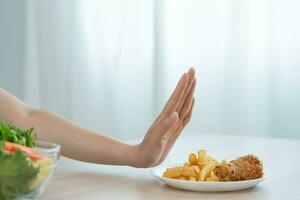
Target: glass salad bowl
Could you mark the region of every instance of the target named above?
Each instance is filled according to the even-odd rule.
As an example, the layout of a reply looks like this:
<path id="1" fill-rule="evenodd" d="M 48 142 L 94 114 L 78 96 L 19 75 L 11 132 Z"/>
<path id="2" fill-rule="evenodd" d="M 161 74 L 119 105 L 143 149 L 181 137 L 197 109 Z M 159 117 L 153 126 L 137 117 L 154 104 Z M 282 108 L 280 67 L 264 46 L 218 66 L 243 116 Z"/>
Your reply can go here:
<path id="1" fill-rule="evenodd" d="M 2 178 L 3 183 L 0 186 L 1 191 L 0 194 L 0 199 L 7 200 L 13 200 L 36 199 L 45 189 L 47 185 L 52 177 L 59 160 L 60 154 L 60 146 L 56 144 L 41 141 L 37 141 L 36 145 L 33 149 L 21 149 L 12 154 L 8 154 L 2 153 L 2 164 L 0 161 L 0 179 Z M 28 154 L 27 150 L 30 152 Z"/>

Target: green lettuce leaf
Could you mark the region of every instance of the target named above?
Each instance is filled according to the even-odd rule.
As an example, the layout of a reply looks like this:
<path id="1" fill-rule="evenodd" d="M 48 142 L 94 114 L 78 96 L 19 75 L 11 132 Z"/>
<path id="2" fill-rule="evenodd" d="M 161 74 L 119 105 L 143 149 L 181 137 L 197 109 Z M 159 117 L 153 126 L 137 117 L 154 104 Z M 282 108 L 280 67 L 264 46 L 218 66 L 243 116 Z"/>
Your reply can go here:
<path id="1" fill-rule="evenodd" d="M 33 128 L 26 130 L 22 130 L 12 125 L 5 123 L 1 123 L 0 121 L 0 141 L 8 141 L 25 146 L 30 147 L 34 147 L 36 144 L 36 136 L 33 132 Z"/>
<path id="2" fill-rule="evenodd" d="M 15 153 L 6 153 L 0 150 L 0 200 L 10 200 L 15 199 L 26 193 L 30 192 L 29 186 L 29 182 L 37 176 L 38 170 L 39 169 L 32 165 L 32 161 L 28 160 L 22 152 L 18 151 Z M 1 143 L 0 145 L 0 149 L 2 149 Z"/>

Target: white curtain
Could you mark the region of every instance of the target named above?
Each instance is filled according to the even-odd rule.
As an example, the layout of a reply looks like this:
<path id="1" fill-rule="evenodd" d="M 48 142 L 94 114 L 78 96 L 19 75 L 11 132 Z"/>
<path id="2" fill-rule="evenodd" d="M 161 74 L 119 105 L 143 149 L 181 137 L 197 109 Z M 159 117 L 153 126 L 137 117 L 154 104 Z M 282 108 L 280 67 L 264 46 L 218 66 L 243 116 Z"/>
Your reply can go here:
<path id="1" fill-rule="evenodd" d="M 70 1 L 52 0 L 50 1 L 29 1 L 27 5 L 27 23 L 28 21 L 26 60 L 25 100 L 34 105 L 46 109 L 57 112 L 88 127 L 111 136 L 122 138 L 130 138 L 145 132 L 153 117 L 152 109 L 153 105 L 152 96 L 153 91 L 152 46 L 152 2 L 134 0 L 126 2 L 121 0 L 107 1 Z"/>
<path id="2" fill-rule="evenodd" d="M 144 134 L 154 117 L 159 111 L 175 86 L 180 74 L 190 66 L 194 66 L 197 70 L 198 83 L 196 104 L 193 120 L 187 131 L 197 134 L 217 133 L 222 134 L 250 134 L 300 137 L 300 55 L 300 2 L 291 0 L 287 1 L 256 0 L 242 1 L 234 0 L 228 1 L 214 0 L 210 1 L 190 0 L 152 0 L 142 1 L 134 0 L 66 1 L 50 0 L 48 1 L 27 1 L 26 28 L 25 75 L 24 88 L 25 100 L 36 106 L 57 112 L 95 130 L 122 139 L 140 136 Z"/>
<path id="3" fill-rule="evenodd" d="M 173 70 L 188 65 L 196 66 L 198 72 L 199 86 L 197 92 L 197 106 L 193 123 L 191 127 L 193 132 L 224 133 L 232 133 L 283 136 L 300 136 L 300 56 L 300 1 L 294 1 L 255 0 L 241 1 L 237 0 L 227 1 L 218 0 L 208 1 L 193 0 L 189 1 L 177 0 L 165 0 L 163 42 L 164 52 L 163 63 L 169 72 L 165 80 L 169 90 L 176 80 L 179 70 Z"/>

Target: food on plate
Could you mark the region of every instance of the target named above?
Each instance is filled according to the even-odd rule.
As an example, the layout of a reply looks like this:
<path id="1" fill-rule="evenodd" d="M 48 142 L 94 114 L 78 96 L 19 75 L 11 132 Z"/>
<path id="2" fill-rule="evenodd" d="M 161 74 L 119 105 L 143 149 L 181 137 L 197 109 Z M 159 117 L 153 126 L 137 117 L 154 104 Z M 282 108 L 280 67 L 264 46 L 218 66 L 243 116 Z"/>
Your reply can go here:
<path id="1" fill-rule="evenodd" d="M 261 178 L 263 175 L 263 165 L 261 161 L 255 156 L 251 155 L 247 155 L 247 156 L 240 157 L 235 160 L 233 160 L 228 163 L 224 163 L 215 167 L 214 172 L 220 181 L 232 181 L 247 180 Z"/>
<path id="2" fill-rule="evenodd" d="M 15 199 L 36 189 L 44 182 L 49 175 L 53 164 L 51 159 L 44 156 L 37 150 L 33 148 L 36 143 L 36 139 L 33 133 L 33 129 L 29 129 L 25 131 L 23 131 L 11 125 L 3 123 L 0 123 L 0 199 L 2 200 Z"/>
<path id="3" fill-rule="evenodd" d="M 163 177 L 181 180 L 198 181 L 214 182 L 221 181 L 237 181 L 255 179 L 263 177 L 263 165 L 259 158 L 255 156 L 251 155 L 247 155 L 228 162 L 224 160 L 221 162 L 219 162 L 207 154 L 205 150 L 199 150 L 197 155 L 193 153 L 190 154 L 187 162 L 181 166 L 169 168 L 163 173 Z"/>

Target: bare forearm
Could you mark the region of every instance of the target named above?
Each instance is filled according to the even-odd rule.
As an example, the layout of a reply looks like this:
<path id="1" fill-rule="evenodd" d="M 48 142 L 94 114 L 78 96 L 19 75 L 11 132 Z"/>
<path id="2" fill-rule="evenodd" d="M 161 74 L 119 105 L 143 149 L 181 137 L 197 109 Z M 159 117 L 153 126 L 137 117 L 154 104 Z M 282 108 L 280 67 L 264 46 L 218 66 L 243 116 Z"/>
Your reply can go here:
<path id="1" fill-rule="evenodd" d="M 33 127 L 35 132 L 37 135 L 39 140 L 44 140 L 60 144 L 63 155 L 79 160 L 96 163 L 109 164 L 124 165 L 137 166 L 135 153 L 137 146 L 132 146 L 107 137 L 101 135 L 79 126 L 55 114 L 35 109 L 32 108 L 22 102 L 16 97 L 1 89 L 0 90 L 0 121 L 11 123 L 23 129 L 25 129 Z"/>
<path id="2" fill-rule="evenodd" d="M 135 157 L 136 159 L 135 152 L 136 146 L 123 143 L 111 138 L 106 137 L 79 126 L 57 115 L 39 110 L 33 109 L 29 111 L 29 118 L 27 122 L 28 125 L 33 127 L 38 136 L 38 139 L 52 142 L 60 144 L 62 148 L 62 155 L 79 160 L 89 162 L 105 164 L 126 165 L 135 166 L 136 164 Z"/>

